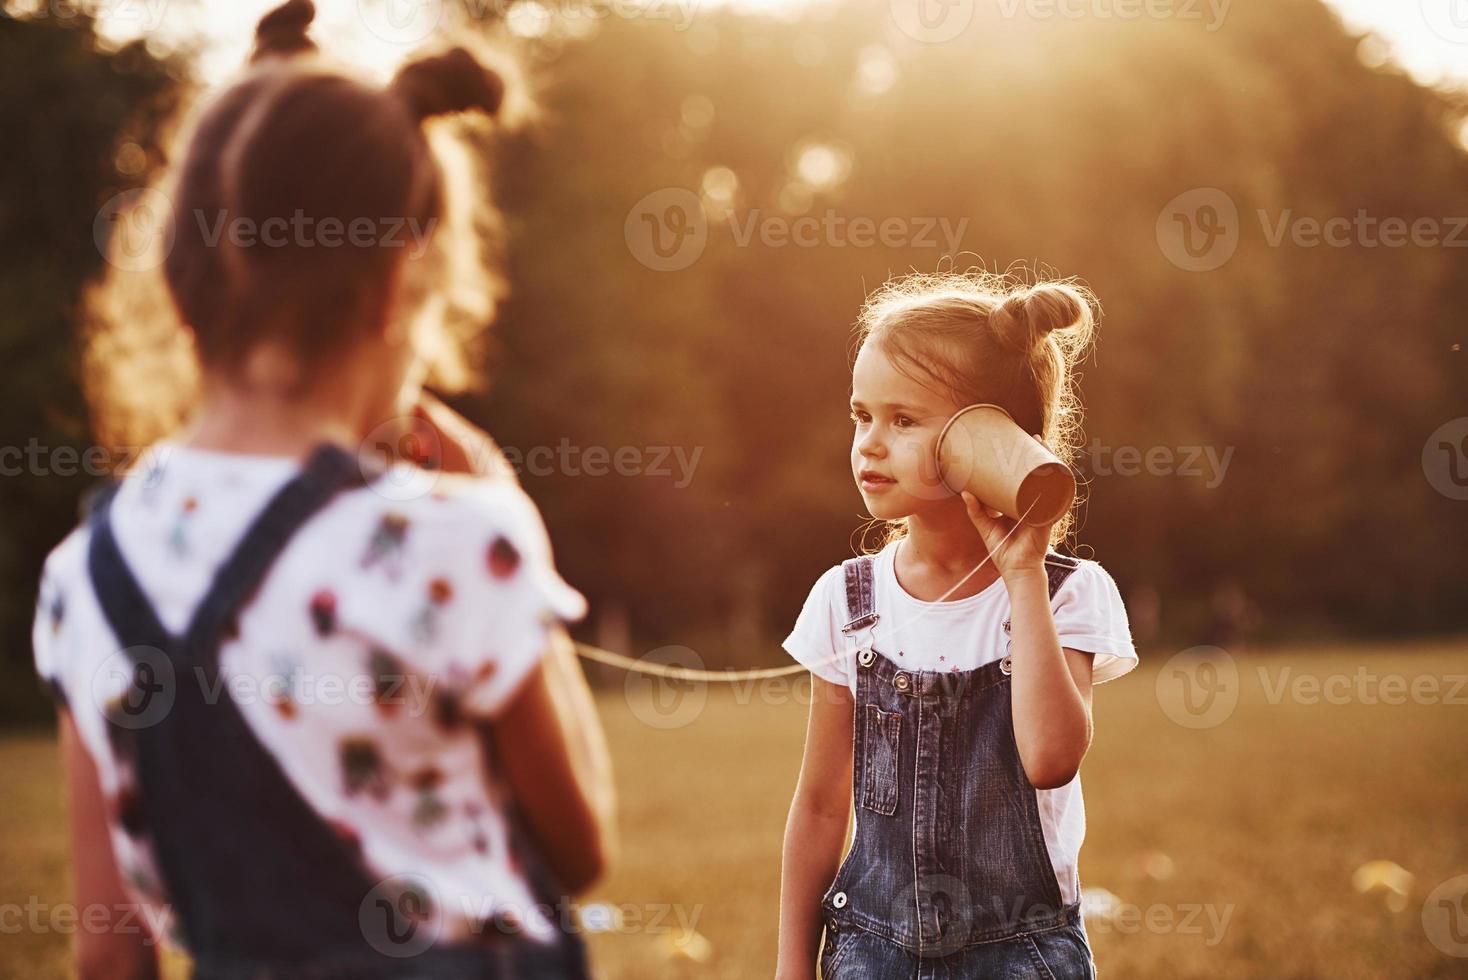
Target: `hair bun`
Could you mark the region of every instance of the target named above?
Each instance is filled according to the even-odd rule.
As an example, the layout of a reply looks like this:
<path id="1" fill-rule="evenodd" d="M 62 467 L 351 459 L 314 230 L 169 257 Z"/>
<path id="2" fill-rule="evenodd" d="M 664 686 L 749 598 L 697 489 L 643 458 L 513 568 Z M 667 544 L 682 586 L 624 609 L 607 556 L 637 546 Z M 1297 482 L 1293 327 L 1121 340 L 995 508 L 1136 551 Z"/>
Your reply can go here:
<path id="1" fill-rule="evenodd" d="M 1092 323 L 1092 310 L 1084 295 L 1075 288 L 1064 283 L 1051 282 L 1039 284 L 1010 293 L 991 315 L 991 321 L 1001 342 L 1017 353 L 1032 357 L 1053 331 L 1083 326 L 1089 328 Z"/>
<path id="2" fill-rule="evenodd" d="M 443 54 L 422 59 L 403 66 L 394 77 L 390 87 L 407 105 L 414 117 L 420 121 L 436 116 L 467 110 L 479 110 L 491 116 L 496 115 L 504 99 L 505 85 L 500 75 L 480 62 L 466 48 L 456 47 Z"/>
<path id="3" fill-rule="evenodd" d="M 264 16 L 257 26 L 255 50 L 250 59 L 252 63 L 271 56 L 289 57 L 303 52 L 316 50 L 317 46 L 309 37 L 307 31 L 314 19 L 317 10 L 311 0 L 289 0 Z"/>

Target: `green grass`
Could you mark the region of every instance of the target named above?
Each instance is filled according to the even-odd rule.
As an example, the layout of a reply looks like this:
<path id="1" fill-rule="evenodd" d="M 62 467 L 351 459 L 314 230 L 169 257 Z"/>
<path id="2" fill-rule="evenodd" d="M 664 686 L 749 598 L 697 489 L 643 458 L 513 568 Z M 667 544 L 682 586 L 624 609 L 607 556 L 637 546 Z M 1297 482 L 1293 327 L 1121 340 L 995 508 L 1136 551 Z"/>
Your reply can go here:
<path id="1" fill-rule="evenodd" d="M 1468 959 L 1449 957 L 1430 942 L 1423 924 L 1423 900 L 1438 883 L 1468 870 L 1468 705 L 1369 703 L 1351 693 L 1346 704 L 1269 701 L 1259 668 L 1276 684 L 1284 667 L 1316 677 L 1396 674 L 1404 677 L 1468 675 L 1468 645 L 1443 642 L 1270 651 L 1238 658 L 1241 698 L 1230 718 L 1199 731 L 1172 723 L 1158 702 L 1156 680 L 1166 654 L 1152 654 L 1142 669 L 1095 692 L 1096 740 L 1083 770 L 1090 828 L 1081 866 L 1085 886 L 1106 888 L 1137 909 L 1141 927 L 1092 920 L 1089 927 L 1102 976 L 1171 978 L 1460 977 L 1468 974 Z M 593 958 L 605 979 L 770 977 L 775 955 L 781 833 L 801 754 L 805 708 L 786 688 L 767 696 L 719 689 L 686 725 L 659 728 L 638 720 L 619 684 L 600 698 L 617 764 L 624 848 L 616 871 L 587 898 L 665 917 L 666 930 L 626 930 L 592 937 Z M 8 777 L 0 825 L 0 903 L 66 902 L 69 888 L 56 750 L 47 736 L 14 736 L 0 743 L 0 767 Z M 20 932 L 0 941 L 0 977 L 43 978 L 69 976 L 66 935 Z M 1397 911 L 1381 893 L 1358 894 L 1352 872 L 1373 858 L 1395 861 L 1415 876 Z M 676 944 L 678 916 L 697 917 L 695 942 Z M 1220 936 L 1209 923 L 1208 911 L 1230 915 Z"/>

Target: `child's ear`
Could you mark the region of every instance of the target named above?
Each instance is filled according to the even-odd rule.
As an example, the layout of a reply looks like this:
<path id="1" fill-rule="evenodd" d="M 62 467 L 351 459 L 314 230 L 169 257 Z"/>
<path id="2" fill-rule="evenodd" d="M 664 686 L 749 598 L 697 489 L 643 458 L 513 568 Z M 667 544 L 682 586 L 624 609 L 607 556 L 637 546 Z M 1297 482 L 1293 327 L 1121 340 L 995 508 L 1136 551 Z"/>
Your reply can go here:
<path id="1" fill-rule="evenodd" d="M 393 346 L 399 346 L 408 339 L 408 324 L 404 309 L 403 282 L 403 266 L 406 259 L 400 258 L 389 266 L 387 274 L 375 296 L 370 294 L 366 301 L 370 304 L 368 314 L 374 321 L 372 330 Z"/>

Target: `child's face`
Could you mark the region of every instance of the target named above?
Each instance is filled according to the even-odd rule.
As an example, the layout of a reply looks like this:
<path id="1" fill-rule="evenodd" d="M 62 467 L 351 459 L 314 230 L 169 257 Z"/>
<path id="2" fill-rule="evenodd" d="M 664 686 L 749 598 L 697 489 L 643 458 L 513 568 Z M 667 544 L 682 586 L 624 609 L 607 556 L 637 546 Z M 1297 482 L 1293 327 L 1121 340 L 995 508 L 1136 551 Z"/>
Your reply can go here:
<path id="1" fill-rule="evenodd" d="M 868 342 L 861 348 L 854 366 L 851 404 L 854 430 L 851 458 L 853 475 L 871 516 L 883 520 L 894 520 L 930 510 L 954 498 L 940 481 L 935 456 L 937 438 L 945 423 L 961 406 L 898 370 L 882 348 Z"/>

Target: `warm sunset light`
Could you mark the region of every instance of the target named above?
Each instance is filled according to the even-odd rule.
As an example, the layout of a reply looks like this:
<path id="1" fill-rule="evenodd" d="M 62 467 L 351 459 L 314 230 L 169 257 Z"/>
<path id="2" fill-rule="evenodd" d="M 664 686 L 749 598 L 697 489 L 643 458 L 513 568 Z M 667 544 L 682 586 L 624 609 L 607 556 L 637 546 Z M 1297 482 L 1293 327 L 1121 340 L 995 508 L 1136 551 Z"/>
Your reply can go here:
<path id="1" fill-rule="evenodd" d="M 1276 980 L 1468 976 L 1468 605 L 1468 0 L 0 0 L 0 354 L 0 926 L 0 977 L 594 980 Z"/>

